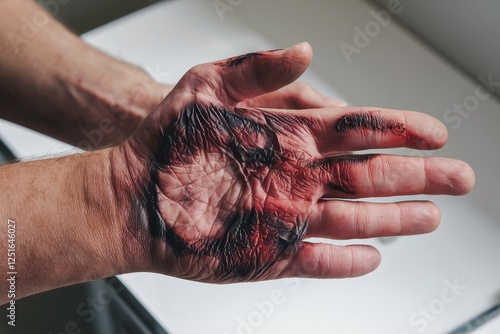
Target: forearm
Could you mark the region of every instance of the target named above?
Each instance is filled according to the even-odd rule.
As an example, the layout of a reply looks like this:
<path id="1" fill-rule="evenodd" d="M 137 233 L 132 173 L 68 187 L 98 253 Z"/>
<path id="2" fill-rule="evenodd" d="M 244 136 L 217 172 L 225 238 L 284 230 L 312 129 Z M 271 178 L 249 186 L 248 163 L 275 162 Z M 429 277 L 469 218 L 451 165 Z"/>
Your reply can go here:
<path id="1" fill-rule="evenodd" d="M 122 210 L 113 186 L 112 164 L 109 157 L 111 149 L 84 154 L 46 160 L 14 164 L 0 167 L 0 246 L 6 255 L 9 237 L 7 227 L 9 219 L 15 222 L 15 267 L 10 269 L 5 258 L 1 262 L 0 269 L 4 277 L 8 272 L 17 271 L 15 299 L 36 293 L 72 284 L 106 277 L 130 271 L 134 264 L 130 259 L 130 254 L 138 254 L 129 248 L 129 236 L 123 227 Z M 8 282 L 4 279 L 1 284 L 0 305 L 7 301 Z"/>
<path id="2" fill-rule="evenodd" d="M 119 142 L 126 138 L 143 118 L 160 102 L 171 88 L 158 83 L 139 68 L 112 58 L 94 49 L 69 32 L 33 1 L 22 0 L 16 1 L 0 0 L 0 97 L 0 117 L 28 127 L 74 145 L 95 147 Z"/>

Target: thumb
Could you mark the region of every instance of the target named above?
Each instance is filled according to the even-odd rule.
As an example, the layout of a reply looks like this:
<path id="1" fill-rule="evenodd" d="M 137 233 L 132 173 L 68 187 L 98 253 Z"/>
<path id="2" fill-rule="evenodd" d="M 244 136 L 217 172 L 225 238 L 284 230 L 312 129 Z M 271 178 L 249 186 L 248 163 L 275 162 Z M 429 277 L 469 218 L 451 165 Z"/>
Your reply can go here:
<path id="1" fill-rule="evenodd" d="M 219 100 L 232 104 L 235 104 L 257 96 L 277 90 L 295 81 L 308 67 L 312 59 L 312 48 L 308 43 L 304 42 L 285 49 L 262 52 L 251 53 L 231 58 L 214 64 L 220 66 L 220 84 L 223 90 L 219 90 Z"/>

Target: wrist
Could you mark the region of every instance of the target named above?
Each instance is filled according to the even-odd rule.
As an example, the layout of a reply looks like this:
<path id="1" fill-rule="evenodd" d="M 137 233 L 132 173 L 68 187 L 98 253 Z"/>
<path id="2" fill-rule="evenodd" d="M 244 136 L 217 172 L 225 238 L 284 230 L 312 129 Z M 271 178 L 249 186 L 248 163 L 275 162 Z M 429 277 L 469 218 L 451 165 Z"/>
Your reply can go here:
<path id="1" fill-rule="evenodd" d="M 84 124 L 80 125 L 82 136 L 76 146 L 87 148 L 93 148 L 113 144 L 119 144 L 129 136 L 143 119 L 159 104 L 170 91 L 172 87 L 158 82 L 143 70 L 130 64 L 112 58 L 86 45 L 85 52 L 78 57 L 71 58 L 75 64 L 69 67 L 79 69 L 69 73 L 60 73 L 62 82 L 70 82 L 71 96 L 76 97 L 74 103 L 84 111 Z"/>
<path id="2" fill-rule="evenodd" d="M 151 255 L 153 244 L 150 234 L 142 201 L 142 197 L 144 186 L 142 183 L 146 181 L 142 176 L 146 174 L 145 171 L 147 167 L 142 164 L 140 159 L 135 155 L 127 140 L 123 144 L 108 149 L 109 154 L 110 168 L 109 178 L 110 182 L 113 202 L 113 206 L 116 210 L 114 216 L 115 221 L 119 222 L 118 228 L 121 232 L 121 248 L 124 254 L 123 258 L 126 263 L 125 272 L 153 271 L 154 267 Z"/>
<path id="3" fill-rule="evenodd" d="M 113 149 L 109 148 L 80 155 L 82 167 L 78 178 L 81 183 L 82 195 L 82 211 L 84 219 L 82 223 L 85 227 L 82 231 L 88 234 L 88 238 L 81 238 L 90 244 L 81 247 L 91 249 L 90 254 L 96 254 L 93 264 L 96 268 L 95 273 L 100 276 L 94 278 L 101 278 L 120 274 L 132 271 L 134 255 L 129 246 L 128 233 L 125 224 L 123 204 L 120 200 L 120 194 L 115 191 L 116 187 L 113 168 L 112 153 Z"/>

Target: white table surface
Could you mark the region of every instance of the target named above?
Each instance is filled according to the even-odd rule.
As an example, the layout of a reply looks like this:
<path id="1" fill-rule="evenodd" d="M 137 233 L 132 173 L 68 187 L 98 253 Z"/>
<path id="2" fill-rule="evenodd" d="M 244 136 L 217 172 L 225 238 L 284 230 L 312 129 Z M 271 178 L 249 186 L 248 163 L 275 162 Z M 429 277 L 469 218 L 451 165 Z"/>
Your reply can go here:
<path id="1" fill-rule="evenodd" d="M 445 122 L 450 131 L 450 141 L 446 148 L 431 154 L 463 158 L 475 168 L 478 184 L 471 195 L 459 198 L 433 197 L 442 210 L 442 226 L 430 235 L 400 238 L 383 244 L 380 240 L 361 241 L 377 246 L 382 253 L 383 261 L 377 272 L 361 278 L 340 280 L 285 280 L 260 283 L 220 286 L 196 283 L 154 274 L 130 274 L 119 277 L 134 295 L 167 330 L 175 334 L 208 333 L 288 333 L 397 333 L 445 333 L 500 301 L 500 179 L 496 173 L 500 168 L 500 104 L 491 98 L 482 101 L 456 130 L 452 121 Z M 371 5 L 359 0 L 343 1 L 268 1 L 262 0 L 242 1 L 220 19 L 211 1 L 193 0 L 175 0 L 154 5 L 85 34 L 83 39 L 111 54 L 143 66 L 159 80 L 174 83 L 193 65 L 251 51 L 284 47 L 307 39 L 314 47 L 315 58 L 310 69 L 302 79 L 329 95 L 346 99 L 351 104 L 380 106 L 424 111 L 442 120 L 447 109 L 462 103 L 475 92 L 476 83 L 463 75 L 394 22 L 385 27 L 348 63 L 338 46 L 342 41 L 353 45 L 356 26 L 363 28 L 372 20 Z M 18 156 L 31 157 L 76 152 L 72 147 L 1 120 L 0 134 Z M 456 280 L 464 289 L 457 292 L 453 302 L 444 303 L 440 292 Z M 255 306 L 277 294 L 281 296 L 267 312 Z M 430 306 L 432 310 L 428 321 L 418 313 Z M 226 4 L 239 2 L 222 0 Z"/>
<path id="2" fill-rule="evenodd" d="M 481 328 L 477 330 L 478 331 L 473 334 L 498 334 L 500 331 L 500 317 L 496 317 L 495 319 L 487 323 Z"/>

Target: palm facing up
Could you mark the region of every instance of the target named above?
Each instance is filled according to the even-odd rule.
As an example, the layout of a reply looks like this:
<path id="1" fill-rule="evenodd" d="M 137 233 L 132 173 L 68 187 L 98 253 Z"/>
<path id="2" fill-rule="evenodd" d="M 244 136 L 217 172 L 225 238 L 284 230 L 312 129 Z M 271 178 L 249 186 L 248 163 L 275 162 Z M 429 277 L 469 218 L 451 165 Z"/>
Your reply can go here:
<path id="1" fill-rule="evenodd" d="M 473 184 L 473 173 L 467 165 L 459 161 L 439 158 L 417 158 L 383 155 L 351 155 L 354 150 L 403 146 L 431 149 L 442 146 L 446 140 L 446 128 L 436 120 L 423 114 L 372 108 L 340 107 L 330 100 L 330 108 L 290 110 L 258 108 L 284 106 L 279 92 L 264 95 L 292 82 L 306 69 L 311 57 L 310 49 L 305 43 L 286 50 L 251 54 L 216 63 L 197 66 L 188 72 L 162 103 L 141 125 L 136 133 L 120 148 L 127 166 L 129 203 L 131 228 L 138 240 L 144 240 L 154 270 L 178 277 L 216 283 L 259 280 L 293 276 L 318 277 L 341 277 L 362 275 L 376 268 L 379 262 L 379 253 L 370 246 L 337 246 L 303 241 L 307 237 L 352 238 L 422 233 L 432 231 L 439 221 L 439 212 L 431 202 L 408 202 L 385 204 L 346 201 L 341 199 L 425 193 L 434 194 L 459 194 L 467 192 Z M 322 107 L 304 98 L 300 104 L 304 107 Z M 328 202 L 323 198 L 336 198 Z"/>

